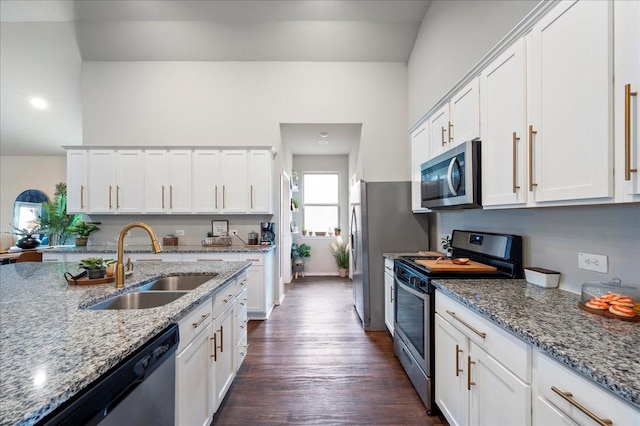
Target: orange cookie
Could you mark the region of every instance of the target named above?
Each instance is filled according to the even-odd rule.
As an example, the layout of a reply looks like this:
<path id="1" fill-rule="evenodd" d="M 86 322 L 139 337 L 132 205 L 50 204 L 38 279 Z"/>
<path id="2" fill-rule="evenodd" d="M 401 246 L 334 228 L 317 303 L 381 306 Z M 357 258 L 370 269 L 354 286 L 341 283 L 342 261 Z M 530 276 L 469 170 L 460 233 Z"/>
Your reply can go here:
<path id="1" fill-rule="evenodd" d="M 611 304 L 620 306 L 624 306 L 633 308 L 634 307 L 634 303 L 632 299 L 626 296 L 621 296 L 621 297 L 615 300 L 610 301 Z"/>
<path id="2" fill-rule="evenodd" d="M 628 307 L 624 306 L 612 305 L 609 308 L 609 312 L 619 316 L 629 317 L 633 317 L 637 314 L 636 313 L 633 308 Z"/>
<path id="3" fill-rule="evenodd" d="M 592 299 L 584 305 L 592 309 L 605 310 L 609 309 L 609 305 L 608 303 L 595 300 Z"/>
<path id="4" fill-rule="evenodd" d="M 608 293 L 601 296 L 600 297 L 601 300 L 607 302 L 611 302 L 611 301 L 619 299 L 621 297 L 619 294 L 613 293 Z"/>

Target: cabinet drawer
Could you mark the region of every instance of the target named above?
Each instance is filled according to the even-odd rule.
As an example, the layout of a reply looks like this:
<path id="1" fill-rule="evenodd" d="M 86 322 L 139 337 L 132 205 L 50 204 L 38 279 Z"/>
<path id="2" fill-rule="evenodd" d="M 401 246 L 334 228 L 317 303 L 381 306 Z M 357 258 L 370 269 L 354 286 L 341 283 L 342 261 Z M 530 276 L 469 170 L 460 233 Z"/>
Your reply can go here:
<path id="1" fill-rule="evenodd" d="M 626 425 L 637 424 L 640 417 L 640 410 L 636 409 L 609 392 L 544 354 L 536 351 L 533 356 L 534 372 L 534 387 L 539 400 L 541 395 L 577 423 L 588 425 L 597 423 L 577 407 L 579 405 L 601 419 L 610 419 L 613 425 Z M 565 393 L 571 393 L 572 403 L 556 393 L 553 389 Z M 536 419 L 534 414 L 534 422 L 540 424 Z M 539 408 L 534 407 L 535 414 Z"/>
<path id="2" fill-rule="evenodd" d="M 245 286 L 242 290 L 238 295 L 236 301 L 238 307 L 238 311 L 242 309 L 243 308 L 246 310 L 248 302 L 248 291 Z"/>
<path id="3" fill-rule="evenodd" d="M 207 328 L 207 325 L 211 323 L 213 318 L 211 299 L 208 299 L 203 302 L 193 311 L 179 321 L 179 325 L 180 341 L 177 353 L 179 353 L 190 344 L 191 341 L 203 330 Z"/>
<path id="4" fill-rule="evenodd" d="M 237 261 L 241 260 L 237 254 L 233 253 L 227 253 L 222 252 L 218 253 L 186 253 L 182 255 L 182 260 L 185 261 Z"/>
<path id="5" fill-rule="evenodd" d="M 238 257 L 240 261 L 252 262 L 253 267 L 254 266 L 259 266 L 264 265 L 264 256 L 263 254 L 253 253 L 245 253 L 247 254 L 242 254 Z"/>
<path id="6" fill-rule="evenodd" d="M 245 332 L 241 337 L 235 347 L 235 356 L 236 360 L 235 365 L 235 370 L 239 369 L 247 355 L 248 351 L 248 346 L 247 333 Z"/>
<path id="7" fill-rule="evenodd" d="M 436 296 L 436 311 L 447 321 L 467 336 L 474 342 L 526 383 L 531 383 L 531 346 L 510 333 L 502 329 L 468 308 L 437 291 Z M 479 334 L 484 333 L 484 338 Z"/>
<path id="8" fill-rule="evenodd" d="M 236 295 L 236 280 L 217 292 L 213 297 L 213 317 L 216 318 L 228 307 L 234 302 Z"/>

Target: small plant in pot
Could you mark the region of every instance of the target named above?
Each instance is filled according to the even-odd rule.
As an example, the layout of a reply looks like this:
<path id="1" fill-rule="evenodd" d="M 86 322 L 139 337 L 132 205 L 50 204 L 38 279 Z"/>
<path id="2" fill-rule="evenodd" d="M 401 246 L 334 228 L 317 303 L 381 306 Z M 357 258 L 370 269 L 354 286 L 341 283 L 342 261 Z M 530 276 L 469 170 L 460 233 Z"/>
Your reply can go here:
<path id="1" fill-rule="evenodd" d="M 336 236 L 340 236 L 341 232 L 341 228 L 339 227 L 335 227 L 334 230 L 334 235 Z"/>
<path id="2" fill-rule="evenodd" d="M 442 238 L 440 244 L 443 250 L 445 250 L 447 256 L 450 257 L 452 253 L 452 242 L 451 238 L 448 234 L 446 237 Z"/>
<path id="3" fill-rule="evenodd" d="M 339 269 L 339 277 L 346 277 L 348 272 L 349 264 L 349 244 L 344 242 L 341 237 L 338 236 L 335 241 L 331 243 L 330 249 L 336 261 L 336 263 Z"/>
<path id="4" fill-rule="evenodd" d="M 100 229 L 97 225 L 102 223 L 98 222 L 85 222 L 79 219 L 66 229 L 69 233 L 77 235 L 75 242 L 77 246 L 86 246 L 87 244 L 88 238 L 91 233 Z"/>
<path id="5" fill-rule="evenodd" d="M 115 259 L 104 259 L 100 257 L 92 257 L 86 258 L 80 261 L 79 267 L 85 269 L 87 273 L 89 279 L 103 278 L 106 274 L 107 266 L 115 262 Z"/>

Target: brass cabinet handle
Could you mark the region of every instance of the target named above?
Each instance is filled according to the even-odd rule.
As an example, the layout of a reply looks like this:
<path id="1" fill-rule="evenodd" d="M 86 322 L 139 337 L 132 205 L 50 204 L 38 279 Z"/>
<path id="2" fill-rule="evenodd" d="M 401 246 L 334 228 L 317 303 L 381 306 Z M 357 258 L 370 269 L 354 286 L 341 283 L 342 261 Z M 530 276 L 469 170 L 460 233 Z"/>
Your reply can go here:
<path id="1" fill-rule="evenodd" d="M 469 324 L 457 316 L 456 313 L 448 310 L 445 311 L 454 318 L 476 334 L 483 338 L 485 338 L 487 334 L 488 333 L 484 332 L 479 331 Z"/>
<path id="2" fill-rule="evenodd" d="M 116 209 L 118 209 L 120 208 L 119 201 L 119 186 L 116 186 Z"/>
<path id="3" fill-rule="evenodd" d="M 453 141 L 452 132 L 453 127 L 453 123 L 449 122 L 448 123 L 448 131 L 449 135 L 448 137 L 448 141 L 451 142 Z"/>
<path id="4" fill-rule="evenodd" d="M 455 356 L 456 368 L 456 377 L 460 376 L 459 375 L 459 373 L 463 372 L 463 369 L 458 368 L 459 364 L 459 354 L 463 352 L 459 347 L 460 346 L 456 344 L 456 352 Z"/>
<path id="5" fill-rule="evenodd" d="M 194 323 L 192 323 L 193 328 L 197 328 L 212 314 L 210 313 L 205 314 L 207 315 L 202 315 L 200 320 Z"/>
<path id="6" fill-rule="evenodd" d="M 223 186 L 223 209 L 227 208 L 226 207 L 226 189 L 224 184 Z"/>
<path id="7" fill-rule="evenodd" d="M 170 209 L 173 209 L 173 201 L 172 197 L 173 191 L 173 187 L 174 186 L 170 185 Z"/>
<path id="8" fill-rule="evenodd" d="M 223 338 L 223 325 L 221 325 L 220 328 L 220 344 L 219 348 L 221 353 L 224 351 L 223 348 L 224 339 Z"/>
<path id="9" fill-rule="evenodd" d="M 80 197 L 81 209 L 85 208 L 84 207 L 84 199 L 83 197 L 84 187 L 82 184 L 80 187 Z"/>
<path id="10" fill-rule="evenodd" d="M 261 259 L 247 258 L 246 257 L 245 261 L 257 262 Z"/>
<path id="11" fill-rule="evenodd" d="M 150 258 L 144 259 L 146 258 L 142 258 L 135 260 L 138 262 L 161 262 L 164 260 L 162 259 Z"/>
<path id="12" fill-rule="evenodd" d="M 213 361 L 217 361 L 217 332 L 214 332 L 213 338 L 212 336 L 209 340 L 213 340 L 213 354 L 210 356 L 215 360 Z"/>
<path id="13" fill-rule="evenodd" d="M 162 196 L 162 209 L 165 209 L 165 186 L 163 185 L 161 186 Z"/>
<path id="14" fill-rule="evenodd" d="M 393 303 L 394 301 L 394 288 L 392 285 L 390 288 L 390 303 Z"/>
<path id="15" fill-rule="evenodd" d="M 253 205 L 253 185 L 250 185 L 250 207 L 252 210 L 254 206 Z"/>
<path id="16" fill-rule="evenodd" d="M 109 185 L 109 194 L 108 192 L 109 200 L 109 209 L 113 208 L 112 207 L 111 199 L 112 195 L 112 187 L 113 186 Z"/>
<path id="17" fill-rule="evenodd" d="M 625 106 L 624 115 L 625 149 L 625 181 L 631 181 L 631 172 L 637 172 L 636 168 L 632 169 L 631 166 L 631 96 L 637 96 L 637 92 L 631 92 L 631 84 L 625 84 Z"/>
<path id="18" fill-rule="evenodd" d="M 473 385 L 476 385 L 476 383 L 471 381 L 471 365 L 476 364 L 476 362 L 472 361 L 470 356 L 468 356 L 467 365 L 468 369 L 467 374 L 467 388 L 470 392 L 472 384 Z"/>
<path id="19" fill-rule="evenodd" d="M 564 392 L 560 390 L 554 386 L 551 386 L 551 390 L 553 391 L 572 405 L 581 411 L 588 416 L 597 423 L 602 426 L 612 425 L 614 423 L 609 419 L 605 418 L 601 418 L 596 415 L 574 399 L 571 392 Z"/>
<path id="20" fill-rule="evenodd" d="M 538 185 L 533 182 L 533 136 L 538 132 L 533 130 L 533 126 L 529 124 L 529 191 L 533 191 L 533 187 Z"/>
<path id="21" fill-rule="evenodd" d="M 215 207 L 217 210 L 218 206 L 218 188 L 216 184 L 215 189 Z"/>
<path id="22" fill-rule="evenodd" d="M 444 146 L 446 142 L 445 141 L 445 135 L 444 137 L 445 132 L 445 128 L 443 125 L 441 128 L 441 146 Z"/>
<path id="23" fill-rule="evenodd" d="M 240 283 L 241 287 L 242 286 L 246 285 L 247 279 L 243 279 Z"/>
<path id="24" fill-rule="evenodd" d="M 513 187 L 513 193 L 516 193 L 518 188 L 520 188 L 517 184 L 517 142 L 521 139 L 517 136 L 516 132 L 513 132 Z"/>

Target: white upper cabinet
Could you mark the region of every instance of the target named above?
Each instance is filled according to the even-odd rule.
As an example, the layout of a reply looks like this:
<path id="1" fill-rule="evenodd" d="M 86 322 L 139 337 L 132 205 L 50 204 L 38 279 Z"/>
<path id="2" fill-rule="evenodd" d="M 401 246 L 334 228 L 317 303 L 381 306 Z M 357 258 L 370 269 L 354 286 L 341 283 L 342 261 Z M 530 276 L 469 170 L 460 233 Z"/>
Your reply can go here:
<path id="1" fill-rule="evenodd" d="M 412 132 L 411 137 L 411 174 L 412 178 L 411 187 L 412 212 L 427 212 L 431 210 L 421 207 L 421 164 L 425 162 L 429 159 L 429 122 L 427 121 Z"/>
<path id="2" fill-rule="evenodd" d="M 67 209 L 68 213 L 83 213 L 87 211 L 87 150 L 69 150 L 67 154 Z"/>
<path id="3" fill-rule="evenodd" d="M 531 199 L 535 204 L 554 201 L 593 200 L 613 196 L 612 97 L 612 8 L 612 1 L 562 1 L 535 24 L 527 37 L 527 111 L 529 164 L 528 183 Z"/>
<path id="4" fill-rule="evenodd" d="M 433 157 L 447 150 L 449 145 L 449 104 L 447 103 L 431 115 L 428 119 L 429 143 L 429 158 Z"/>
<path id="5" fill-rule="evenodd" d="M 116 155 L 115 150 L 89 150 L 88 168 L 89 208 L 89 213 L 115 213 L 115 205 L 114 201 L 115 193 Z"/>
<path id="6" fill-rule="evenodd" d="M 271 152 L 267 150 L 250 150 L 248 154 L 249 190 L 249 213 L 272 213 L 272 188 L 273 184 L 272 157 Z"/>
<path id="7" fill-rule="evenodd" d="M 640 1 L 620 1 L 614 3 L 614 36 L 615 54 L 614 69 L 615 77 L 614 97 L 615 127 L 614 131 L 615 139 L 615 170 L 616 202 L 627 202 L 640 201 L 640 110 L 639 106 L 640 78 Z"/>
<path id="8" fill-rule="evenodd" d="M 192 151 L 188 150 L 169 150 L 168 155 L 169 201 L 169 213 L 192 213 Z"/>
<path id="9" fill-rule="evenodd" d="M 526 157 L 525 68 L 525 44 L 523 39 L 517 41 L 482 71 L 480 84 L 482 115 L 481 135 L 482 147 L 482 206 L 507 206 L 520 205 L 527 202 L 526 170 Z"/>
<path id="10" fill-rule="evenodd" d="M 245 213 L 248 211 L 249 199 L 249 188 L 247 184 L 247 151 L 243 150 L 226 150 L 222 152 L 221 162 L 222 178 L 222 212 L 227 213 Z"/>
<path id="11" fill-rule="evenodd" d="M 143 195 L 144 191 L 143 182 L 143 153 L 139 150 L 118 150 L 116 156 L 116 185 L 115 194 L 116 212 L 121 213 L 142 213 Z"/>
<path id="12" fill-rule="evenodd" d="M 144 179 L 145 183 L 144 196 L 144 213 L 166 213 L 167 209 L 168 190 L 167 187 L 167 150 L 145 150 L 144 155 Z"/>
<path id="13" fill-rule="evenodd" d="M 143 178 L 142 174 L 143 164 L 142 152 L 138 150 L 90 150 L 88 156 L 88 189 L 89 203 L 87 212 L 104 214 L 111 213 L 142 213 Z"/>
<path id="14" fill-rule="evenodd" d="M 196 150 L 193 155 L 194 179 L 194 209 L 195 213 L 218 213 L 221 209 L 222 189 L 220 163 L 221 151 L 213 150 Z"/>

